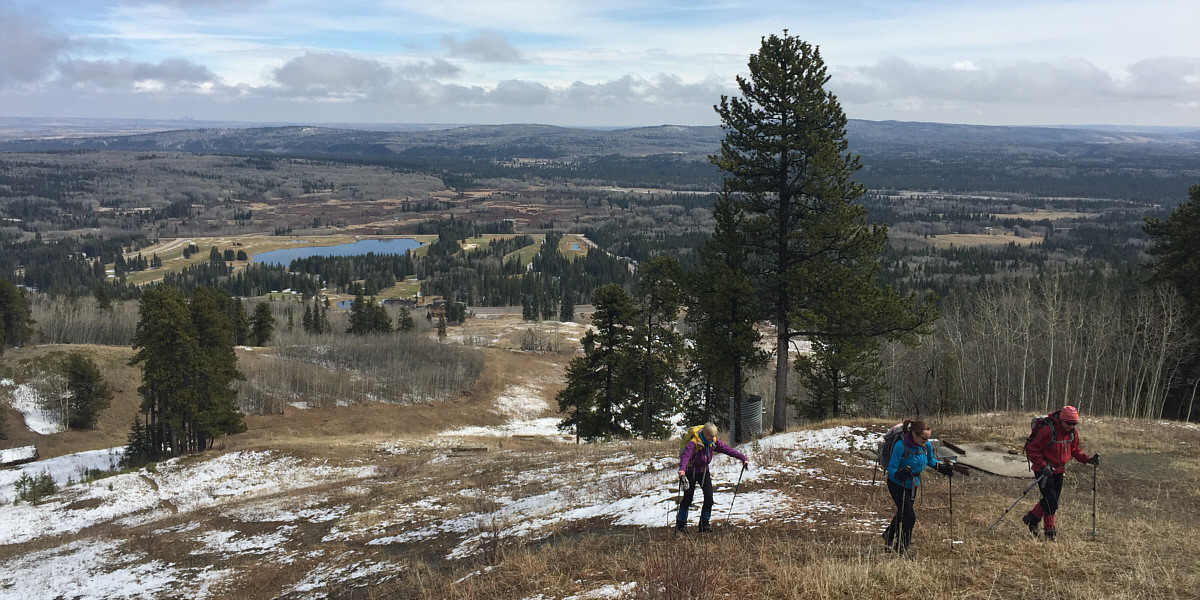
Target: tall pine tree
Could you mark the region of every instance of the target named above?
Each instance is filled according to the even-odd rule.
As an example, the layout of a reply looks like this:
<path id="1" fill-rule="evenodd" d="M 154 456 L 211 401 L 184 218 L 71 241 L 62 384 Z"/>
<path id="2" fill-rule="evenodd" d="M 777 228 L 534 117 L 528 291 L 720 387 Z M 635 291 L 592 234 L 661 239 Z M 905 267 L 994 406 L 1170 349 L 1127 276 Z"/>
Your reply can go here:
<path id="1" fill-rule="evenodd" d="M 765 301 L 764 315 L 776 326 L 775 358 L 776 362 L 773 428 L 778 432 L 787 426 L 789 342 L 798 335 L 836 335 L 816 313 L 839 295 L 837 275 L 846 264 L 877 257 L 887 239 L 887 228 L 866 225 L 864 207 L 853 204 L 866 190 L 851 178 L 860 167 L 859 158 L 847 151 L 846 118 L 835 96 L 824 88 L 829 79 L 818 48 L 786 33 L 782 37 L 774 35 L 762 39 L 760 50 L 749 57 L 749 78 L 736 77 L 741 97 L 722 97 L 717 109 L 725 133 L 719 155 L 710 158 L 724 172 L 723 191 L 745 216 L 742 226 L 756 288 Z"/>

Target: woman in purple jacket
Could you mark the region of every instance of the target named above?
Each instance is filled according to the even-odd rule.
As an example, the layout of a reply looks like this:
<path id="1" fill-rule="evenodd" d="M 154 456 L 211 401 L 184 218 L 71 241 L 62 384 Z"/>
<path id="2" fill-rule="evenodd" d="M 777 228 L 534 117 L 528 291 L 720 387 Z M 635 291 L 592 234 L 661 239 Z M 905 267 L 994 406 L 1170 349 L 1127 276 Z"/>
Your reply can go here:
<path id="1" fill-rule="evenodd" d="M 712 423 L 707 423 L 693 440 L 689 441 L 683 448 L 678 473 L 682 483 L 686 488 L 677 512 L 676 531 L 685 532 L 689 508 L 698 482 L 705 496 L 701 511 L 699 527 L 699 532 L 711 532 L 709 522 L 714 501 L 711 476 L 709 467 L 716 451 L 740 460 L 744 468 L 748 468 L 748 459 L 741 453 L 717 439 L 717 427 Z"/>

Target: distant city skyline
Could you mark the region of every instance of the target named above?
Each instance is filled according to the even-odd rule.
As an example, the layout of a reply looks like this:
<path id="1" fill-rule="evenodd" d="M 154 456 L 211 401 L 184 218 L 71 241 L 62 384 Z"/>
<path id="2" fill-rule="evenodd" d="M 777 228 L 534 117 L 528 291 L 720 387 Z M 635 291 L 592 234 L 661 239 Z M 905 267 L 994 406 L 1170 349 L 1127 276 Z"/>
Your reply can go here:
<path id="1" fill-rule="evenodd" d="M 718 124 L 713 107 L 723 94 L 736 96 L 735 80 L 763 37 L 785 30 L 819 47 L 832 79 L 828 83 L 850 118 L 997 125 L 1112 125 L 1200 127 L 1200 3 L 1193 0 L 956 2 L 928 0 L 914 2 L 706 1 L 449 1 L 437 3 L 396 0 L 349 2 L 246 0 L 6 0 L 0 7 L 0 116 L 177 119 L 259 122 L 342 123 L 532 123 L 592 127 Z"/>

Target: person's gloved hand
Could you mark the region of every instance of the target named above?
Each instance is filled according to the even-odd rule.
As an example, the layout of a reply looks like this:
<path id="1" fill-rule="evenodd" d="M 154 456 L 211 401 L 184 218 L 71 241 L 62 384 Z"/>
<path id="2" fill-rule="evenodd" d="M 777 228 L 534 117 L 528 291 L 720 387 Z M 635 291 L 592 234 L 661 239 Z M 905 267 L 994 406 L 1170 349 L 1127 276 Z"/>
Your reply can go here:
<path id="1" fill-rule="evenodd" d="M 895 475 L 897 480 L 902 483 L 908 481 L 913 478 L 913 473 L 910 467 L 903 467 L 905 468 L 897 470 Z"/>
<path id="2" fill-rule="evenodd" d="M 1047 480 L 1051 479 L 1053 475 L 1053 469 L 1049 465 L 1045 465 L 1039 472 L 1039 476 Z"/>
<path id="3" fill-rule="evenodd" d="M 951 478 L 955 475 L 955 470 L 951 463 L 947 462 L 939 462 L 936 469 L 939 473 Z"/>
<path id="4" fill-rule="evenodd" d="M 746 461 L 742 461 L 742 470 L 748 470 L 749 466 L 748 460 L 744 460 Z"/>
<path id="5" fill-rule="evenodd" d="M 1100 462 L 1100 455 L 1096 452 L 1086 463 L 1098 466 Z"/>
<path id="6" fill-rule="evenodd" d="M 679 484 L 681 488 L 685 490 L 691 487 L 685 475 L 685 471 L 679 471 Z"/>

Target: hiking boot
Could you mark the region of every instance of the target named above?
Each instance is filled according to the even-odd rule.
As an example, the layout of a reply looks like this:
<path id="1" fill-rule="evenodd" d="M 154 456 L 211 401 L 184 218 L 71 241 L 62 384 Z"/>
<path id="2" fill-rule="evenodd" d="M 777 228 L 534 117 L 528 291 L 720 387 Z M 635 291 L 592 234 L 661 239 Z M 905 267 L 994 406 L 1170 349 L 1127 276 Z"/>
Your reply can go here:
<path id="1" fill-rule="evenodd" d="M 1026 524 L 1031 534 L 1036 538 L 1038 537 L 1038 526 L 1041 520 L 1035 516 L 1031 512 L 1022 517 L 1022 522 Z"/>
<path id="2" fill-rule="evenodd" d="M 1056 537 L 1056 530 L 1048 529 L 1044 531 L 1046 541 L 1055 541 Z"/>
<path id="3" fill-rule="evenodd" d="M 712 530 L 708 522 L 700 522 L 698 530 L 700 533 L 711 533 Z"/>

